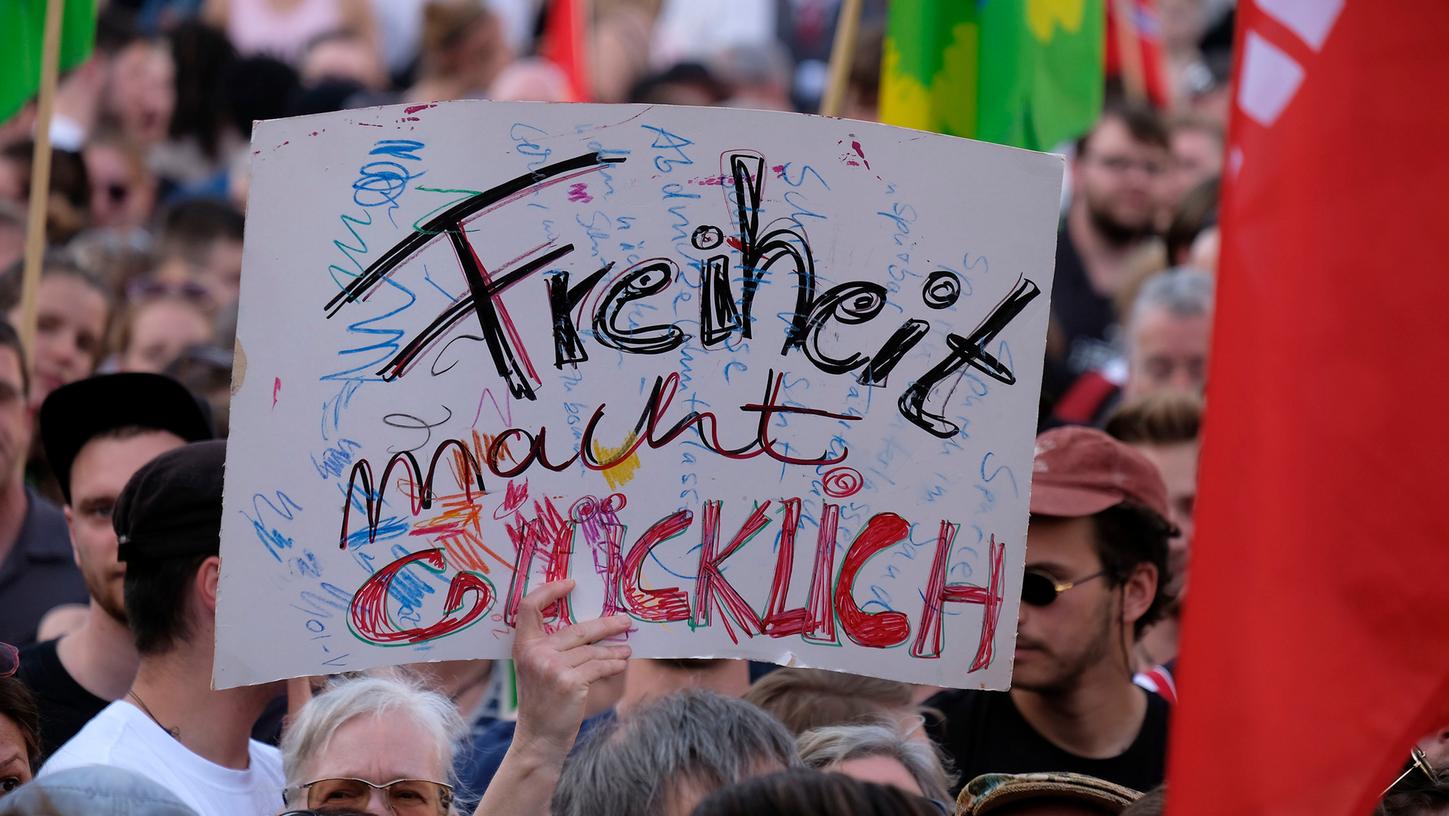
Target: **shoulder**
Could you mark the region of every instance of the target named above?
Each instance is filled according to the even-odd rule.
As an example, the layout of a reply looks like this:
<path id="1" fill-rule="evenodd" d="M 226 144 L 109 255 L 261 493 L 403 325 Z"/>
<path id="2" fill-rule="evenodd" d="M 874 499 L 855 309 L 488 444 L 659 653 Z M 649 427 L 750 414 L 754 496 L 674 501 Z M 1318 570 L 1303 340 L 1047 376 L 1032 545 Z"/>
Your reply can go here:
<path id="1" fill-rule="evenodd" d="M 59 556 L 69 559 L 72 552 L 64 514 L 58 506 L 27 486 L 26 490 L 27 510 L 20 532 L 23 542 L 19 541 L 30 555 Z"/>
<path id="2" fill-rule="evenodd" d="M 256 740 L 251 740 L 249 744 L 252 766 L 267 775 L 273 776 L 279 781 L 282 777 L 282 754 L 278 748 Z"/>
<path id="3" fill-rule="evenodd" d="M 95 764 L 111 764 L 124 766 L 127 752 L 121 750 L 129 705 L 118 701 L 110 704 L 91 720 L 48 759 L 39 772 L 43 775 L 74 767 Z"/>

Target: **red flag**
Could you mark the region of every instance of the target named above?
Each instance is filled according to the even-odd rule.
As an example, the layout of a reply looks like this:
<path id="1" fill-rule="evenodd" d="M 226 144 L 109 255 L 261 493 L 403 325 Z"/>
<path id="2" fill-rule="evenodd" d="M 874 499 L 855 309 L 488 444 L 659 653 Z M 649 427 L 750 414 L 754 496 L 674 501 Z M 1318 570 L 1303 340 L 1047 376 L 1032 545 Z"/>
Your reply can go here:
<path id="1" fill-rule="evenodd" d="M 1415 739 L 1449 722 L 1449 503 L 1449 423 L 1440 412 L 1449 404 L 1449 272 L 1443 254 L 1449 227 L 1449 161 L 1444 154 L 1449 94 L 1449 4 L 1439 0 L 1243 0 L 1238 6 L 1235 95 L 1222 223 L 1222 257 L 1192 568 L 1169 775 L 1169 814 L 1365 815 L 1403 763 Z"/>
<path id="2" fill-rule="evenodd" d="M 542 55 L 560 68 L 567 78 L 570 87 L 571 101 L 580 102 L 588 101 L 592 98 L 586 37 L 586 13 L 585 0 L 553 0 L 549 8 L 542 46 Z"/>
<path id="3" fill-rule="evenodd" d="M 1155 0 L 1109 0 L 1106 4 L 1105 71 L 1107 77 L 1119 77 L 1130 93 L 1140 93 L 1152 104 L 1160 108 L 1169 105 L 1171 94 L 1166 75 L 1166 64 L 1161 42 L 1161 25 Z"/>

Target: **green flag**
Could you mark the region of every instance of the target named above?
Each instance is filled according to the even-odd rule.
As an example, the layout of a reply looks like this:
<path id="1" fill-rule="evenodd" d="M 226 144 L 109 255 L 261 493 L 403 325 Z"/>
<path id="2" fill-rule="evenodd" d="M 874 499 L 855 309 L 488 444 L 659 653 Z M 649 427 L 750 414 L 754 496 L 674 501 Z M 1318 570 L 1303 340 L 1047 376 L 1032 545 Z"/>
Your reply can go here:
<path id="1" fill-rule="evenodd" d="M 11 119 L 39 90 L 47 0 L 0 0 L 0 122 Z M 60 70 L 64 71 L 84 61 L 92 53 L 96 24 L 96 0 L 49 0 L 65 3 L 60 48 Z"/>
<path id="2" fill-rule="evenodd" d="M 882 122 L 1033 149 L 1047 149 L 1088 129 L 1100 112 L 1103 90 L 1104 0 L 892 0 L 890 7 L 881 78 L 880 109 Z"/>

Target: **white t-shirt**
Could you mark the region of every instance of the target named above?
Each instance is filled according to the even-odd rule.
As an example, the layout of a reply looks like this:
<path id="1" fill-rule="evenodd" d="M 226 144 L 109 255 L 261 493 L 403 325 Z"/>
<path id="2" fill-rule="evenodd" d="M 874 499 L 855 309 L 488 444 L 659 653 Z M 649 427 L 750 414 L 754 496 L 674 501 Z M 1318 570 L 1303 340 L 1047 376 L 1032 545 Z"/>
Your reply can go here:
<path id="1" fill-rule="evenodd" d="M 282 809 L 283 772 L 279 750 L 252 740 L 249 746 L 249 768 L 243 771 L 220 766 L 190 751 L 136 707 L 123 700 L 111 703 L 50 757 L 39 773 L 40 777 L 78 766 L 111 765 L 136 772 L 162 785 L 202 816 L 271 816 Z"/>

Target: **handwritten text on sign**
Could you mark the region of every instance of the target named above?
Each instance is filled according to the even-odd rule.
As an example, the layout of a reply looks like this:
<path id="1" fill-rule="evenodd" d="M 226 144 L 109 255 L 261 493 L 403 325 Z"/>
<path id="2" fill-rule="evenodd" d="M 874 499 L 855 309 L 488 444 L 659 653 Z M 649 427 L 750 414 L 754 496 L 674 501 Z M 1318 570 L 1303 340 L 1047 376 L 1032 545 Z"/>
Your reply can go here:
<path id="1" fill-rule="evenodd" d="M 238 340 L 246 361 L 237 374 L 228 465 L 216 674 L 218 687 L 424 660 L 506 656 L 519 604 L 531 582 L 573 576 L 580 587 L 556 613 L 561 622 L 623 612 L 638 620 L 628 639 L 638 656 L 740 656 L 952 686 L 1004 686 L 1009 676 L 1062 163 L 1052 157 L 865 123 L 774 113 L 684 108 L 465 102 L 356 111 L 264 123 L 256 127 Z"/>

